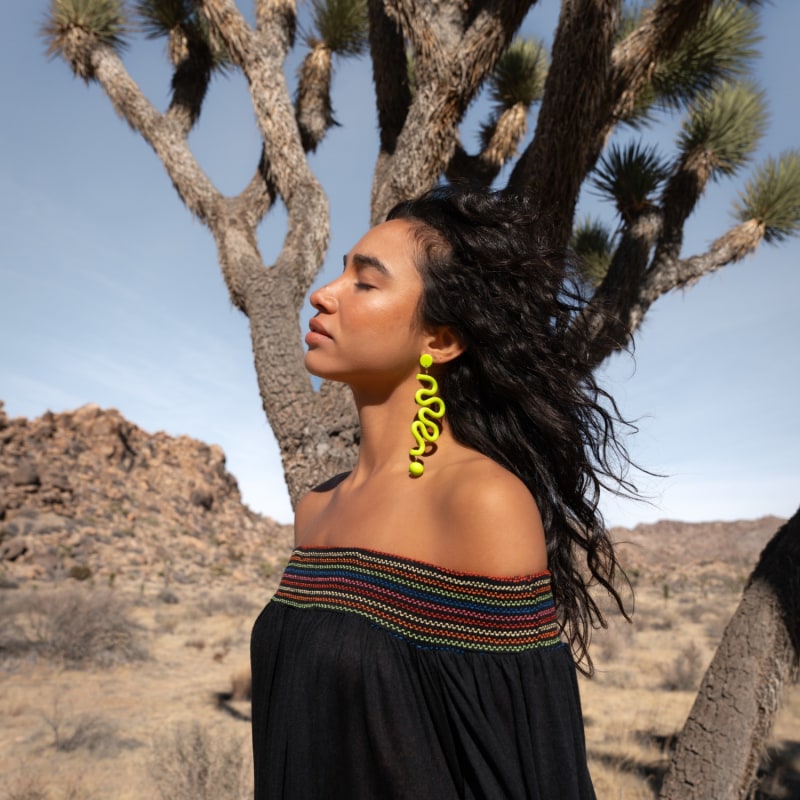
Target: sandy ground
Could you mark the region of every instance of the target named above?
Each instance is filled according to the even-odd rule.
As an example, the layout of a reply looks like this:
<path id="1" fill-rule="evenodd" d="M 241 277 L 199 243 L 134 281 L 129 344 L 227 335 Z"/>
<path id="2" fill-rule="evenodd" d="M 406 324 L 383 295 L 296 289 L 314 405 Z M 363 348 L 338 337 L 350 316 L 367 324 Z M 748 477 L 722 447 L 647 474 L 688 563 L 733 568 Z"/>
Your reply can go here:
<path id="1" fill-rule="evenodd" d="M 219 788 L 207 798 L 246 797 L 250 788 L 249 709 L 247 701 L 220 702 L 219 697 L 230 693 L 235 679 L 247 671 L 250 625 L 273 588 L 269 585 L 245 588 L 178 587 L 167 598 L 158 586 L 114 590 L 126 599 L 148 654 L 145 660 L 108 667 L 70 667 L 30 652 L 7 653 L 0 666 L 0 800 L 136 800 L 166 796 L 173 800 L 201 798 L 195 789 L 164 788 L 164 766 L 152 766 L 159 756 L 169 755 L 176 736 L 186 738 L 185 725 L 201 723 L 208 746 L 224 748 L 223 755 L 201 754 L 200 759 L 223 758 L 223 768 L 231 773 L 237 754 L 243 759 L 243 778 L 223 796 Z M 669 756 L 665 743 L 681 726 L 694 698 L 693 691 L 738 600 L 741 584 L 735 579 L 718 582 L 714 588 L 690 582 L 666 589 L 656 582 L 638 585 L 634 625 L 618 621 L 596 636 L 592 652 L 598 669 L 594 678 L 581 680 L 588 747 L 598 798 L 650 798 Z M 763 798 L 798 797 L 800 774 L 800 691 L 795 687 L 788 693 L 773 735 L 773 772 L 779 775 Z M 25 586 L 13 590 L 15 608 L 43 589 Z M 169 756 L 178 769 L 186 769 L 199 756 L 176 757 Z M 668 684 L 682 683 L 687 688 L 667 689 Z"/>

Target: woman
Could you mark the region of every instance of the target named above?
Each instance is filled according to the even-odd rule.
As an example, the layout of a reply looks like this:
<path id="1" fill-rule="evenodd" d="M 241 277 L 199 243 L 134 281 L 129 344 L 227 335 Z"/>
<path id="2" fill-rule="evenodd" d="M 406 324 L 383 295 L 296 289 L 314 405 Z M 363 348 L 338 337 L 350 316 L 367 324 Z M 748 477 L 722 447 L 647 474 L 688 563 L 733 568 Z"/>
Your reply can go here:
<path id="1" fill-rule="evenodd" d="M 310 296 L 317 315 L 310 321 L 306 367 L 313 374 L 351 386 L 361 422 L 360 456 L 353 471 L 330 480 L 304 497 L 296 509 L 296 548 L 276 595 L 255 624 L 252 643 L 254 743 L 257 799 L 409 798 L 592 798 L 573 655 L 592 669 L 586 650 L 589 626 L 604 622 L 586 586 L 599 581 L 622 606 L 613 584 L 616 561 L 596 506 L 600 482 L 611 474 L 607 453 L 625 453 L 615 442 L 612 416 L 597 403 L 601 394 L 587 368 L 565 346 L 565 331 L 579 308 L 565 281 L 566 263 L 544 247 L 525 203 L 509 195 L 441 188 L 394 208 L 386 221 L 369 231 L 345 257 L 343 274 Z"/>

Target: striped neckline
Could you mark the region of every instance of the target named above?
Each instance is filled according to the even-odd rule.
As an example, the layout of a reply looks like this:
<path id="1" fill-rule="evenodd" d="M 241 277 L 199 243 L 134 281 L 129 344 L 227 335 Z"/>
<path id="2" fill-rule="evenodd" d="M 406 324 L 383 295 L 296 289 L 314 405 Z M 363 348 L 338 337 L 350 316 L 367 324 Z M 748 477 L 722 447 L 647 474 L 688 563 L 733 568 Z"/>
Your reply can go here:
<path id="1" fill-rule="evenodd" d="M 407 558 L 360 548 L 324 547 L 301 547 L 294 550 L 274 598 L 276 602 L 302 609 L 321 609 L 357 615 L 419 647 L 488 652 L 514 652 L 561 645 L 549 573 L 507 578 L 485 576 L 455 571 Z"/>

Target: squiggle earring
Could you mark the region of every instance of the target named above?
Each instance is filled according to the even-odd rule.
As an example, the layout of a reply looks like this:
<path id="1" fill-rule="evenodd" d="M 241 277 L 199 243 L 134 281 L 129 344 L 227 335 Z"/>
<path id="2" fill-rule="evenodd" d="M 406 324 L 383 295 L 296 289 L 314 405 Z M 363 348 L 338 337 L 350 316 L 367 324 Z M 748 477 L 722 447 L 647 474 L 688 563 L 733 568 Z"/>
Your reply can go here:
<path id="1" fill-rule="evenodd" d="M 424 471 L 424 464 L 417 459 L 424 455 L 427 443 L 434 443 L 439 438 L 440 430 L 437 421 L 443 417 L 445 412 L 445 404 L 442 398 L 436 396 L 438 389 L 438 384 L 435 378 L 427 373 L 427 369 L 433 364 L 433 357 L 428 354 L 421 354 L 419 361 L 420 365 L 426 372 L 417 374 L 417 378 L 423 385 L 415 394 L 415 401 L 420 407 L 417 417 L 411 425 L 411 432 L 417 442 L 417 446 L 409 450 L 409 454 L 412 460 L 409 466 L 409 472 L 412 477 L 420 477 Z"/>

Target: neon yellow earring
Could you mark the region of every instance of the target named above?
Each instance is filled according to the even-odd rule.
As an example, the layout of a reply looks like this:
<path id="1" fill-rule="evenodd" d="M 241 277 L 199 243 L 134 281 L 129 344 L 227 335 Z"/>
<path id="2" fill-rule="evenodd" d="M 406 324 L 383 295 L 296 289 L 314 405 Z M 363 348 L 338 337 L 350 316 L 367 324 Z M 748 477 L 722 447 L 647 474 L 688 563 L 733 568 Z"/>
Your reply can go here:
<path id="1" fill-rule="evenodd" d="M 424 471 L 424 464 L 417 459 L 425 454 L 427 443 L 435 443 L 441 433 L 437 421 L 445 415 L 445 404 L 442 398 L 436 396 L 438 389 L 438 383 L 435 378 L 427 373 L 428 368 L 433 364 L 433 357 L 427 353 L 421 355 L 419 360 L 420 366 L 426 371 L 417 374 L 417 378 L 423 385 L 415 394 L 415 401 L 420 407 L 417 413 L 417 417 L 411 425 L 411 432 L 417 443 L 416 447 L 410 449 L 409 453 L 411 460 L 409 467 L 409 474 L 414 477 L 420 477 Z"/>

